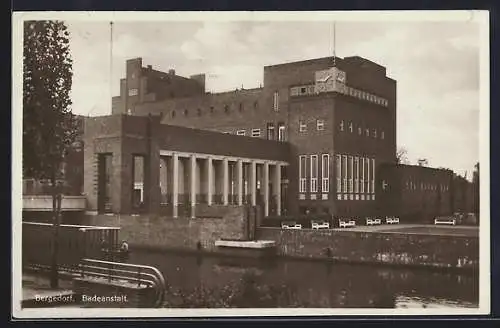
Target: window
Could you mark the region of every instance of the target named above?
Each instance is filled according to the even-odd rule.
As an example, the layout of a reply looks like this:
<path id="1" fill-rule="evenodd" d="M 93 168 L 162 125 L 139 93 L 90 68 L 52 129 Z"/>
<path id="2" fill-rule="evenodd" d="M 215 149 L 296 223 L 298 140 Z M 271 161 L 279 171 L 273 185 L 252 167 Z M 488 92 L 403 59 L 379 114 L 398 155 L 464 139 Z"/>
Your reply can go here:
<path id="1" fill-rule="evenodd" d="M 341 183 L 341 155 L 336 155 L 336 171 L 337 189 L 336 187 L 337 193 L 341 193 L 342 192 Z"/>
<path id="2" fill-rule="evenodd" d="M 200 108 L 198 108 L 197 111 L 197 115 L 200 116 L 202 115 L 202 112 Z"/>
<path id="3" fill-rule="evenodd" d="M 261 133 L 260 129 L 252 129 L 252 137 L 260 137 L 260 131 Z"/>
<path id="4" fill-rule="evenodd" d="M 299 120 L 299 132 L 305 132 L 307 131 L 307 127 L 306 122 L 301 120 L 300 122 Z"/>
<path id="5" fill-rule="evenodd" d="M 227 114 L 229 114 L 229 106 L 228 105 L 224 105 L 224 112 Z"/>
<path id="6" fill-rule="evenodd" d="M 370 133 L 370 131 L 367 127 L 365 131 L 366 132 L 366 136 L 369 137 Z"/>
<path id="7" fill-rule="evenodd" d="M 359 193 L 359 157 L 356 156 L 354 160 L 354 193 Z"/>
<path id="8" fill-rule="evenodd" d="M 373 137 L 376 138 L 377 138 L 377 130 L 375 129 L 373 129 Z"/>
<path id="9" fill-rule="evenodd" d="M 299 158 L 299 192 L 302 193 L 306 192 L 306 161 L 307 157 L 304 155 L 300 155 Z"/>
<path id="10" fill-rule="evenodd" d="M 184 115 L 184 116 L 188 116 L 188 110 L 186 109 L 183 111 Z"/>
<path id="11" fill-rule="evenodd" d="M 244 108 L 243 105 L 243 103 L 239 103 L 239 111 L 242 112 Z"/>
<path id="12" fill-rule="evenodd" d="M 347 155 L 343 155 L 342 167 L 343 177 L 343 189 L 342 187 L 343 193 L 347 193 L 347 174 L 348 176 L 347 167 L 348 166 L 347 159 Z"/>
<path id="13" fill-rule="evenodd" d="M 313 194 L 314 193 L 318 192 L 318 155 L 311 155 L 310 160 L 310 190 Z"/>
<path id="14" fill-rule="evenodd" d="M 278 140 L 281 141 L 285 141 L 285 127 L 284 123 L 279 123 L 278 126 Z"/>
<path id="15" fill-rule="evenodd" d="M 279 92 L 277 91 L 274 92 L 273 101 L 273 107 L 274 111 L 279 111 Z"/>
<path id="16" fill-rule="evenodd" d="M 132 115 L 132 112 L 130 108 L 127 110 L 127 115 Z"/>
<path id="17" fill-rule="evenodd" d="M 381 139 L 385 139 L 385 135 L 384 131 L 381 131 L 381 136 L 380 134 Z"/>
<path id="18" fill-rule="evenodd" d="M 322 154 L 322 169 L 321 167 L 322 173 L 322 192 L 324 193 L 328 193 L 329 191 L 329 166 L 330 158 L 329 154 Z"/>
<path id="19" fill-rule="evenodd" d="M 348 168 L 349 172 L 348 191 L 349 193 L 353 193 L 353 178 L 354 174 L 353 170 L 354 166 L 353 160 L 353 156 L 349 156 L 348 161 L 349 166 Z"/>
<path id="20" fill-rule="evenodd" d="M 365 192 L 369 194 L 370 193 L 371 185 L 371 178 L 370 163 L 370 159 L 368 158 L 365 159 L 366 169 L 365 167 L 366 173 L 366 177 L 365 181 L 366 183 L 366 187 Z"/>
<path id="21" fill-rule="evenodd" d="M 138 94 L 138 89 L 134 88 L 133 89 L 129 89 L 128 96 L 137 96 Z"/>
<path id="22" fill-rule="evenodd" d="M 258 109 L 258 101 L 255 101 L 253 107 L 255 108 L 253 109 Z"/>
<path id="23" fill-rule="evenodd" d="M 344 122 L 343 119 L 340 123 L 339 127 L 340 129 L 340 131 L 344 131 Z"/>
<path id="24" fill-rule="evenodd" d="M 236 135 L 241 136 L 245 136 L 245 130 L 238 130 L 236 133 Z"/>
<path id="25" fill-rule="evenodd" d="M 325 124 L 324 120 L 317 120 L 317 130 L 319 131 L 323 131 L 324 129 L 324 122 Z"/>
<path id="26" fill-rule="evenodd" d="M 371 178 L 371 193 L 374 194 L 375 194 L 375 160 L 373 157 L 371 160 L 371 167 L 372 171 Z M 372 200 L 374 200 L 374 196 L 373 195 Z"/>
<path id="27" fill-rule="evenodd" d="M 213 114 L 214 112 L 214 108 L 212 105 L 210 108 L 210 113 Z"/>
<path id="28" fill-rule="evenodd" d="M 364 180 L 365 182 L 365 158 L 363 157 L 361 157 L 360 166 L 361 164 L 361 172 L 360 189 L 360 193 L 364 193 L 365 188 Z"/>
<path id="29" fill-rule="evenodd" d="M 361 135 L 362 135 L 362 128 L 360 127 L 358 127 L 358 134 Z"/>
<path id="30" fill-rule="evenodd" d="M 176 114 L 175 110 L 171 112 L 172 119 L 173 118 L 175 118 Z"/>
<path id="31" fill-rule="evenodd" d="M 267 126 L 267 139 L 270 140 L 275 140 L 275 133 L 274 124 L 272 123 L 268 123 Z"/>
<path id="32" fill-rule="evenodd" d="M 351 121 L 349 124 L 349 132 L 352 133 L 353 131 L 353 124 Z"/>

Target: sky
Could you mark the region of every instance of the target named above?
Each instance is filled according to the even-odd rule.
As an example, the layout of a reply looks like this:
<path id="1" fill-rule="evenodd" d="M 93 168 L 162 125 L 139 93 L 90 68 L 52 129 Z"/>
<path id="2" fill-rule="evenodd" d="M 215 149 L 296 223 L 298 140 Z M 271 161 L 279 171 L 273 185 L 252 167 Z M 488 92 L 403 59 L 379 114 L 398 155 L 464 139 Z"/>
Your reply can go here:
<path id="1" fill-rule="evenodd" d="M 110 94 L 119 95 L 119 80 L 125 75 L 125 59 L 143 57 L 143 66 L 152 65 L 156 70 L 167 71 L 173 67 L 178 75 L 206 74 L 208 91 L 216 92 L 242 88 L 259 87 L 263 82 L 263 66 L 328 56 L 333 53 L 333 21 L 317 21 L 310 19 L 295 21 L 257 20 L 220 21 L 198 19 L 187 21 L 114 21 L 112 34 L 113 44 L 111 57 L 111 31 L 109 21 L 66 20 L 70 33 L 70 44 L 73 60 L 73 83 L 72 96 L 74 113 L 93 116 L 110 114 Z M 336 21 L 335 53 L 340 57 L 358 55 L 387 67 L 387 75 L 397 81 L 397 145 L 407 150 L 410 163 L 415 164 L 419 158 L 427 158 L 429 166 L 451 168 L 462 176 L 466 170 L 469 179 L 475 164 L 479 159 L 479 132 L 480 26 L 476 21 L 466 19 L 459 21 L 380 20 L 366 21 Z"/>

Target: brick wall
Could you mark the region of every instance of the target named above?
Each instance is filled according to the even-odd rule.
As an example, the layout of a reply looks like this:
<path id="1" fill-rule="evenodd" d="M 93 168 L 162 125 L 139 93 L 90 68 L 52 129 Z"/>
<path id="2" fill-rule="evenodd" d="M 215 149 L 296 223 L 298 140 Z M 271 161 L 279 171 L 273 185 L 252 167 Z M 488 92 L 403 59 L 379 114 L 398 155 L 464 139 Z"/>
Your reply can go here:
<path id="1" fill-rule="evenodd" d="M 88 225 L 120 227 L 120 240 L 127 240 L 131 247 L 141 247 L 157 249 L 176 249 L 197 251 L 200 243 L 202 250 L 211 252 L 215 251 L 215 241 L 220 239 L 235 240 L 248 240 L 247 217 L 245 207 L 235 206 L 219 207 L 211 210 L 215 218 L 200 218 L 196 219 L 163 217 L 146 215 L 139 216 L 121 215 L 105 215 L 85 216 L 80 224 Z"/>
<path id="2" fill-rule="evenodd" d="M 433 222 L 435 216 L 452 214 L 452 208 L 453 192 L 452 179 L 453 173 L 449 170 L 409 165 L 396 165 L 388 164 L 382 166 L 380 170 L 379 185 L 383 179 L 387 184 L 386 191 L 379 187 L 380 205 L 385 215 L 398 215 L 407 222 L 416 221 L 429 223 Z"/>
<path id="3" fill-rule="evenodd" d="M 445 236 L 410 234 L 345 231 L 284 230 L 277 228 L 258 228 L 257 233 L 257 239 L 277 241 L 278 254 L 285 256 L 314 259 L 332 259 L 345 262 L 360 263 L 379 263 L 395 265 L 405 265 L 444 268 L 469 269 L 479 269 L 479 239 L 475 237 Z"/>

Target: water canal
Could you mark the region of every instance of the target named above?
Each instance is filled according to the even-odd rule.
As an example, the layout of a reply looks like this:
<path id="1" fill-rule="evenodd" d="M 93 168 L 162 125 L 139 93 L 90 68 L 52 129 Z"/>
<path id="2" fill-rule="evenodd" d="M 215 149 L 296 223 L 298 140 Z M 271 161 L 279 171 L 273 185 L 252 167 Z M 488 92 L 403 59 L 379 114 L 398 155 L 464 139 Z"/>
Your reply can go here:
<path id="1" fill-rule="evenodd" d="M 220 257 L 168 252 L 153 252 L 137 250 L 132 252 L 130 262 L 155 266 L 164 274 L 167 284 L 165 307 L 176 308 L 273 308 L 277 307 L 328 308 L 433 308 L 479 307 L 479 279 L 477 275 L 439 272 L 426 269 L 407 269 L 382 266 L 352 265 L 294 260 L 279 258 L 267 261 L 251 259 Z"/>

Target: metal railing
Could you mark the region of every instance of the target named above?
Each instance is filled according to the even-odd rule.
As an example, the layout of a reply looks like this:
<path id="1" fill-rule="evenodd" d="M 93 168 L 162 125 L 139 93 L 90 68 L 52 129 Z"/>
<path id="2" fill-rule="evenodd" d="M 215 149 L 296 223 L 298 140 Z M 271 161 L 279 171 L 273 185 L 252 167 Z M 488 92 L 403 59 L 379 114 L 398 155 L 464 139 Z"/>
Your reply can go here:
<path id="1" fill-rule="evenodd" d="M 153 288 L 155 299 L 153 303 L 155 307 L 161 307 L 164 300 L 166 286 L 164 276 L 159 270 L 154 267 L 150 266 L 117 262 L 104 261 L 86 258 L 82 260 L 79 266 L 79 274 L 82 278 L 89 277 L 100 278 L 105 279 L 109 282 L 125 282 L 136 285 L 138 287 L 145 286 L 143 287 Z"/>

